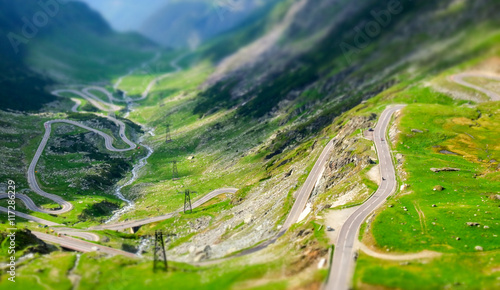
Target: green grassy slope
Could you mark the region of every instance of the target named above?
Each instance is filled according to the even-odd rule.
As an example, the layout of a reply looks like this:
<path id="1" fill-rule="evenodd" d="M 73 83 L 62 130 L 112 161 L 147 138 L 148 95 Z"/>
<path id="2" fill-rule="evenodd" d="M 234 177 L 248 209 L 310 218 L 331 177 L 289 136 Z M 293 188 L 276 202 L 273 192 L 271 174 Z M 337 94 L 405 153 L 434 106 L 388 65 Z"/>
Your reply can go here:
<path id="1" fill-rule="evenodd" d="M 202 86 L 215 70 L 214 60 L 219 60 L 235 47 L 219 54 L 217 40 L 187 58 L 185 70 L 159 82 L 148 99 L 137 103 L 128 118 L 155 130 L 145 141 L 156 150 L 136 182 L 123 191 L 136 201 L 136 210 L 125 214 L 122 219 L 140 218 L 167 213 L 180 207 L 184 200 L 178 191 L 188 188 L 197 191 L 193 199 L 221 187 L 237 187 L 242 189 L 232 197 L 227 196 L 190 214 L 182 214 L 168 220 L 141 228 L 138 234 L 129 236 L 130 244 L 138 244 L 139 235 L 151 235 L 156 228 L 175 232 L 177 238 L 167 246 L 172 250 L 195 240 L 197 235 L 223 228 L 228 220 L 236 221 L 237 209 L 252 205 L 254 217 L 271 220 L 266 229 L 276 231 L 288 213 L 296 193 L 328 139 L 340 133 L 355 121 L 367 121 L 352 130 L 345 139 L 357 140 L 341 151 L 350 157 L 375 157 L 370 141 L 357 137 L 387 105 L 398 103 L 408 104 L 397 124 L 401 134 L 393 149 L 405 156 L 403 168 L 408 175 L 399 178 L 411 186 L 388 201 L 395 207 L 381 209 L 362 239 L 387 252 L 412 252 L 429 249 L 445 253 L 442 257 L 428 262 L 414 262 L 405 266 L 360 255 L 355 279 L 357 288 L 377 286 L 416 289 L 424 287 L 441 288 L 454 283 L 494 289 L 499 265 L 496 218 L 494 214 L 499 201 L 488 198 L 498 191 L 498 149 L 490 144 L 498 144 L 498 105 L 494 103 L 478 104 L 454 99 L 432 87 L 438 82 L 446 82 L 451 89 L 462 90 L 459 86 L 447 82 L 445 77 L 500 54 L 498 20 L 491 17 L 498 9 L 498 4 L 482 1 L 461 3 L 426 1 L 411 4 L 385 29 L 347 63 L 338 46 L 341 40 L 352 41 L 354 28 L 371 19 L 370 10 L 386 8 L 380 1 L 366 1 L 326 33 L 327 37 L 297 55 L 271 54 L 250 68 L 244 68 L 209 87 Z M 354 184 L 364 187 L 348 205 L 358 204 L 377 187 L 364 175 L 374 164 L 362 167 L 350 162 L 340 169 L 341 182 L 334 176 L 325 176 L 334 186 L 323 185 L 313 200 L 313 213 L 257 258 L 269 261 L 265 266 L 254 256 L 225 264 L 199 268 L 174 263 L 175 270 L 167 274 L 152 274 L 148 262 L 103 258 L 95 254 L 85 254 L 75 272 L 83 277 L 81 288 L 106 288 L 111 284 L 126 289 L 142 285 L 176 285 L 220 289 L 261 287 L 270 289 L 310 287 L 319 286 L 327 271 L 316 269 L 319 259 L 326 256 L 325 228 L 318 224 L 327 203 L 335 202 Z M 83 65 L 81 71 L 71 67 L 63 71 L 80 79 L 116 79 L 118 68 L 102 69 L 91 62 L 87 66 L 81 59 L 62 54 L 68 63 Z M 75 212 L 54 220 L 76 221 L 78 212 L 95 213 L 100 211 L 91 204 L 105 200 L 117 202 L 106 195 L 90 196 L 94 189 L 88 189 L 88 196 L 80 199 L 75 189 L 70 191 L 71 197 L 81 201 Z M 241 222 L 226 228 L 216 245 L 255 234 L 261 224 Z M 124 79 L 123 87 L 139 94 L 152 78 L 151 74 L 138 72 Z M 300 26 L 293 26 L 282 41 L 286 48 L 308 38 Z M 78 153 L 68 152 L 68 156 L 50 157 L 59 163 L 47 167 L 57 173 L 70 165 L 69 159 L 80 157 Z M 270 13 L 269 25 L 282 18 L 289 1 Z M 67 189 L 69 181 L 58 177 L 53 184 L 43 183 L 57 191 Z M 59 271 L 68 272 L 73 255 L 65 254 L 60 265 L 53 266 Z M 33 150 L 41 132 L 31 132 L 29 146 L 23 149 L 27 157 Z M 431 173 L 430 167 L 460 167 L 460 172 Z M 208 226 L 198 233 L 192 230 L 192 223 L 209 218 Z M 171 160 L 179 160 L 179 180 L 172 180 Z M 68 280 L 58 272 L 43 279 L 68 284 Z M 56 72 L 53 60 L 47 61 L 32 55 L 38 66 L 46 65 Z M 24 265 L 20 270 L 30 274 L 44 258 L 35 257 L 34 266 Z M 246 44 L 253 36 L 250 29 L 236 32 Z M 167 122 L 171 125 L 172 143 L 164 143 Z M 256 206 L 251 203 L 263 194 L 267 200 Z M 35 285 L 37 279 L 27 274 L 26 285 Z M 282 68 L 268 67 L 274 60 L 283 62 Z M 90 154 L 101 154 L 102 144 L 97 144 Z M 178 56 L 180 52 L 163 56 L 166 62 Z M 465 222 L 480 222 L 482 227 L 468 227 Z M 446 189 L 437 193 L 431 189 L 440 184 Z M 460 155 L 443 155 L 440 150 L 449 150 Z M 75 131 L 65 134 L 70 139 L 82 132 Z M 154 76 L 172 70 L 165 68 L 154 72 Z M 483 246 L 483 253 L 475 253 L 474 246 Z M 43 51 L 48 50 L 47 42 L 37 46 Z M 415 284 L 408 285 L 408 279 L 419 279 Z M 351 7 L 346 0 L 339 9 Z M 425 133 L 414 133 L 410 129 L 420 129 Z M 258 33 L 268 29 L 258 25 Z M 15 175 L 22 180 L 22 170 Z M 12 140 L 7 146 L 17 146 Z M 136 60 L 145 55 L 139 52 Z"/>
<path id="2" fill-rule="evenodd" d="M 499 249 L 497 239 L 500 231 L 495 213 L 499 205 L 496 195 L 500 186 L 498 175 L 499 148 L 497 148 L 499 123 L 497 102 L 477 104 L 466 101 L 456 101 L 429 88 L 414 88 L 381 96 L 378 101 L 390 99 L 408 103 L 418 102 L 406 107 L 397 125 L 401 133 L 395 144 L 395 152 L 404 155 L 404 163 L 400 170 L 401 184 L 407 184 L 407 188 L 397 193 L 377 215 L 371 223 L 370 231 L 364 234 L 363 242 L 376 246 L 381 251 L 391 254 L 429 250 L 444 253 L 442 257 L 429 260 L 418 260 L 407 263 L 390 262 L 361 255 L 356 271 L 355 284 L 359 288 L 374 285 L 407 289 L 418 289 L 425 286 L 434 289 L 449 285 L 462 286 L 467 288 L 492 289 L 498 286 L 498 274 L 494 271 L 500 264 L 497 253 Z M 459 172 L 444 172 L 434 173 L 429 168 L 458 167 Z M 442 191 L 432 190 L 438 185 L 444 187 Z M 424 133 L 414 133 L 411 129 L 421 129 Z M 469 222 L 481 224 L 478 226 L 468 226 Z M 450 84 L 459 90 L 461 86 Z M 417 282 L 409 285 L 408 280 Z"/>

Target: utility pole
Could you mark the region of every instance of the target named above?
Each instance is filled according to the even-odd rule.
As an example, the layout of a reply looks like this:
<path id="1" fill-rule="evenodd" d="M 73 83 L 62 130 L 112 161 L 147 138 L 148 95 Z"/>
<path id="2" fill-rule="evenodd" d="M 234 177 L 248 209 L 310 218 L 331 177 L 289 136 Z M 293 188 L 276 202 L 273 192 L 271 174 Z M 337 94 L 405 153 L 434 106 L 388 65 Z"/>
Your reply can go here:
<path id="1" fill-rule="evenodd" d="M 171 132 L 170 128 L 171 126 L 168 122 L 166 125 L 166 143 L 169 143 L 173 141 L 171 136 Z"/>
<path id="2" fill-rule="evenodd" d="M 163 269 L 164 271 L 168 271 L 168 265 L 166 255 L 165 247 L 163 237 L 163 232 L 160 230 L 156 230 L 155 232 L 155 236 L 154 257 L 154 262 L 153 269 L 155 273 L 158 269 Z"/>
<path id="3" fill-rule="evenodd" d="M 179 161 L 173 160 L 175 161 L 171 161 L 173 165 L 172 170 L 172 180 L 178 180 L 179 178 L 179 176 L 177 166 L 177 162 Z"/>
<path id="4" fill-rule="evenodd" d="M 191 191 L 188 189 L 187 188 L 184 192 L 184 213 L 185 213 L 189 210 L 190 213 L 192 213 L 192 208 L 190 194 L 192 193 L 196 193 L 195 191 Z M 181 194 L 183 193 L 181 192 L 180 192 Z"/>

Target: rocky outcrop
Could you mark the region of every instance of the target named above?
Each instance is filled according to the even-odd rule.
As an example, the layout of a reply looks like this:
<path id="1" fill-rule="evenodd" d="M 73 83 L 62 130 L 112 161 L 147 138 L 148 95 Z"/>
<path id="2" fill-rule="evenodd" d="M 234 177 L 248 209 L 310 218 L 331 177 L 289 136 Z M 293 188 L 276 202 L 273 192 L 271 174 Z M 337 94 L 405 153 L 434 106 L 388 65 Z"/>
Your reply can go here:
<path id="1" fill-rule="evenodd" d="M 324 184 L 324 189 L 334 186 L 347 176 L 354 174 L 372 163 L 372 159 L 368 156 L 354 153 L 354 147 L 360 138 L 359 136 L 349 137 L 351 135 L 357 130 L 371 127 L 374 124 L 367 117 L 355 117 L 341 129 L 334 141 L 334 149 L 332 150 L 332 154 L 327 164 L 323 177 L 326 181 Z M 348 165 L 351 166 L 357 170 L 345 170 Z"/>
<path id="2" fill-rule="evenodd" d="M 460 171 L 460 169 L 458 168 L 454 168 L 446 167 L 444 168 L 432 168 L 430 169 L 431 171 L 436 173 L 441 172 L 449 172 Z"/>
<path id="3" fill-rule="evenodd" d="M 210 259 L 212 252 L 212 251 L 211 247 L 207 245 L 207 246 L 204 247 L 200 249 L 196 250 L 193 251 L 194 255 L 194 259 L 193 260 L 194 262 L 198 262 Z"/>

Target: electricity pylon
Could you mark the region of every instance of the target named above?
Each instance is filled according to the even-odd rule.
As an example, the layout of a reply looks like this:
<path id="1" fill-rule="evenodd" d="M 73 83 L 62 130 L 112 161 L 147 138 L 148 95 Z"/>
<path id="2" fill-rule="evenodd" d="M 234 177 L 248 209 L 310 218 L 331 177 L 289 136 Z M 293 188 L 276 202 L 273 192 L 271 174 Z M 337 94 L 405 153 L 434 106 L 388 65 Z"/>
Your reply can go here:
<path id="1" fill-rule="evenodd" d="M 192 193 L 196 193 L 195 191 L 191 191 L 188 189 L 187 188 L 184 192 L 184 213 L 185 213 L 189 210 L 190 213 L 192 213 L 192 208 L 190 194 Z M 181 194 L 183 193 L 181 192 L 180 192 Z"/>
<path id="2" fill-rule="evenodd" d="M 154 263 L 153 268 L 155 272 L 159 269 L 163 269 L 164 271 L 168 271 L 168 265 L 166 255 L 165 247 L 163 238 L 163 234 L 161 230 L 156 230 L 155 233 L 154 257 Z"/>
<path id="3" fill-rule="evenodd" d="M 170 128 L 171 126 L 168 122 L 166 125 L 166 143 L 169 143 L 173 141 L 171 136 L 171 132 Z"/>
<path id="4" fill-rule="evenodd" d="M 171 161 L 173 165 L 172 170 L 172 180 L 178 180 L 179 178 L 179 176 L 177 166 L 177 162 L 179 161 L 173 160 L 175 161 Z"/>

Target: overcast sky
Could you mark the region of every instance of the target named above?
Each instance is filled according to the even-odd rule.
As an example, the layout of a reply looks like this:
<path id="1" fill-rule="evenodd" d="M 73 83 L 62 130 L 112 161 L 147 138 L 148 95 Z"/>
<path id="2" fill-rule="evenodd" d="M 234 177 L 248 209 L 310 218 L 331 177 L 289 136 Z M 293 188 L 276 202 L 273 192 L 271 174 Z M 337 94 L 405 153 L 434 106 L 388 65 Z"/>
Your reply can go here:
<path id="1" fill-rule="evenodd" d="M 137 30 L 148 17 L 167 3 L 170 0 L 80 0 L 87 3 L 93 8 L 101 13 L 116 30 L 123 31 Z"/>

